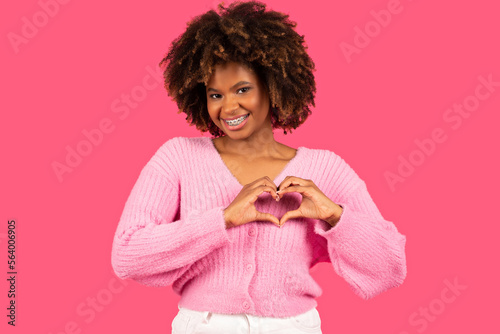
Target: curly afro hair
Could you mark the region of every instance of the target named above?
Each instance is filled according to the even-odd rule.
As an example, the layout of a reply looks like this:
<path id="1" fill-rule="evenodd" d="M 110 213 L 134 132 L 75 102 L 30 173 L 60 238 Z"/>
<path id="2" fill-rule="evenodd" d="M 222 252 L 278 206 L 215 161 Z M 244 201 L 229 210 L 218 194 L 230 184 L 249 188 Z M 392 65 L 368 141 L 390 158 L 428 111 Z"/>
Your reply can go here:
<path id="1" fill-rule="evenodd" d="M 218 5 L 218 12 L 211 10 L 192 19 L 187 25 L 186 31 L 173 41 L 168 52 L 158 65 L 163 69 L 164 85 L 168 93 L 177 104 L 179 111 L 187 114 L 186 119 L 190 126 L 195 125 L 197 129 L 203 132 L 209 131 L 213 137 L 219 137 L 225 134 L 211 120 L 207 108 L 206 85 L 216 65 L 228 62 L 239 62 L 254 71 L 269 92 L 271 111 L 272 128 L 281 128 L 286 136 L 288 130 L 295 129 L 305 121 L 311 112 L 309 105 L 315 106 L 314 101 L 316 87 L 313 72 L 316 66 L 307 53 L 304 38 L 295 31 L 296 23 L 288 19 L 289 15 L 274 11 L 266 11 L 266 4 L 256 1 L 241 2 L 237 1 L 224 8 L 223 2 Z"/>

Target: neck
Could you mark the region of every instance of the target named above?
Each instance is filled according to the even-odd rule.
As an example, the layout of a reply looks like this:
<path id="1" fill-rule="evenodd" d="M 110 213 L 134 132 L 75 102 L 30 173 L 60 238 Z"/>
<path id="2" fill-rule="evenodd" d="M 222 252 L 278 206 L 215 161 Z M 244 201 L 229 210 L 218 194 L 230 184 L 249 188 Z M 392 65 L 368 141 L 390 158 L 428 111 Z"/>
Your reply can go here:
<path id="1" fill-rule="evenodd" d="M 221 137 L 222 147 L 223 151 L 229 153 L 229 154 L 242 155 L 249 158 L 264 157 L 275 156 L 280 150 L 280 144 L 275 140 L 271 125 L 264 127 L 259 131 L 246 138 L 240 139 L 235 139 L 226 135 Z"/>

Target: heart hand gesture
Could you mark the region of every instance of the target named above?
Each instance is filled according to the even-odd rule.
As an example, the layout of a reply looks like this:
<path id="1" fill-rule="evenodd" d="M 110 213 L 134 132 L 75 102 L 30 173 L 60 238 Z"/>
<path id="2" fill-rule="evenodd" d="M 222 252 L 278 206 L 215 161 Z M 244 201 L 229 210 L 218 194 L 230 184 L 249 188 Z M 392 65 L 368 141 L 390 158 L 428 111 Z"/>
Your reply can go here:
<path id="1" fill-rule="evenodd" d="M 308 218 L 326 220 L 332 227 L 338 221 L 343 210 L 343 208 L 332 201 L 315 185 L 313 181 L 292 176 L 287 176 L 281 183 L 278 189 L 272 180 L 267 176 L 258 179 L 244 186 L 236 197 L 228 207 L 224 209 L 224 216 L 227 229 L 245 224 L 252 221 L 258 220 L 269 221 L 280 227 L 289 219 L 304 217 Z M 268 192 L 277 202 L 285 193 L 294 192 L 299 192 L 302 196 L 302 200 L 299 208 L 285 213 L 280 220 L 270 213 L 264 213 L 257 210 L 254 203 L 263 192 Z"/>

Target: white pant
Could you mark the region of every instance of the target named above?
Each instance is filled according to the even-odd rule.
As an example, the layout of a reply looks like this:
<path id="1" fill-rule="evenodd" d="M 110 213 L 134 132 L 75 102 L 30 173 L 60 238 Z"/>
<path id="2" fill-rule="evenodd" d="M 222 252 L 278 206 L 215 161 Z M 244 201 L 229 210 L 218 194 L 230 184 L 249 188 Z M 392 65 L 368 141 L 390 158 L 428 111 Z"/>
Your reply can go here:
<path id="1" fill-rule="evenodd" d="M 321 329 L 321 320 L 318 312 L 315 307 L 306 312 L 293 317 L 282 318 L 262 317 L 245 314 L 222 314 L 205 311 L 205 312 L 196 311 L 184 308 L 178 306 L 179 311 L 172 323 L 172 334 L 269 334 L 298 334 L 302 333 L 317 334 L 322 334 Z"/>

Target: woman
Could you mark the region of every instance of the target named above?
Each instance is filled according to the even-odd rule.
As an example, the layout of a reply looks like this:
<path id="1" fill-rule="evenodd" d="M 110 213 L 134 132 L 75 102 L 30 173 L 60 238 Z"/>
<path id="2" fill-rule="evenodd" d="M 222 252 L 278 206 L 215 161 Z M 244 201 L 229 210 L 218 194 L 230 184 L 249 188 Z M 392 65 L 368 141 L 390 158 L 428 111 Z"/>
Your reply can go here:
<path id="1" fill-rule="evenodd" d="M 367 299 L 402 283 L 406 275 L 405 236 L 399 233 L 393 223 L 385 220 L 370 197 L 365 184 L 341 157 L 327 150 L 289 147 L 274 140 L 273 129 L 292 130 L 302 124 L 310 113 L 309 105 L 314 105 L 315 83 L 313 74 L 314 64 L 307 53 L 303 38 L 294 31 L 295 24 L 285 14 L 266 10 L 264 3 L 244 2 L 219 7 L 219 13 L 210 11 L 193 19 L 183 34 L 176 39 L 160 65 L 165 64 L 165 86 L 190 124 L 213 137 L 175 137 L 164 143 L 142 170 L 125 205 L 113 242 L 112 266 L 121 279 L 131 278 L 145 285 L 160 287 L 171 285 L 180 296 L 179 312 L 172 322 L 173 333 L 250 333 L 321 333 L 321 321 L 316 308 L 321 289 L 309 274 L 309 269 L 319 262 L 331 262 L 337 274 L 344 278 L 356 294 Z"/>

